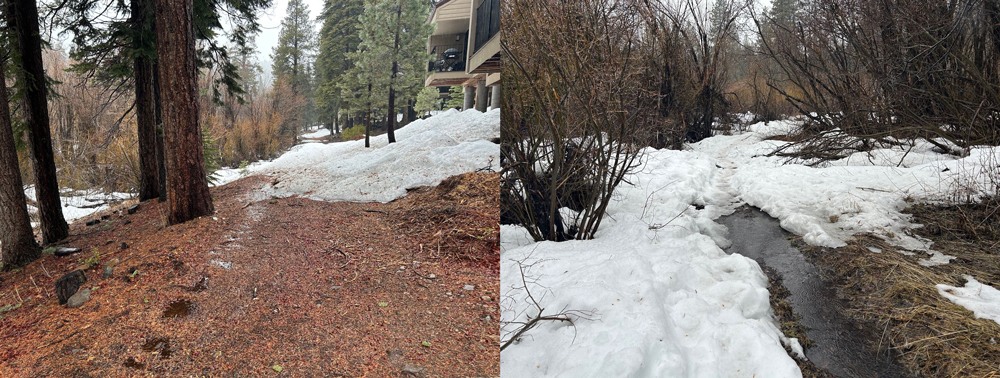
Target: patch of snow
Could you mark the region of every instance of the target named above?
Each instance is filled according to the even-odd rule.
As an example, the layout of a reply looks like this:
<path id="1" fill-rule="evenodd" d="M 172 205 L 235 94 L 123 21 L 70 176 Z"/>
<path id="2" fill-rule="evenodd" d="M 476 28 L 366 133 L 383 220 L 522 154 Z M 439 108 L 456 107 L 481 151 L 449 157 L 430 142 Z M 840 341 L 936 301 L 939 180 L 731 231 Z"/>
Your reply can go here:
<path id="1" fill-rule="evenodd" d="M 936 251 L 928 250 L 927 253 L 931 255 L 928 259 L 919 259 L 918 263 L 923 266 L 928 267 L 940 265 L 948 264 L 951 260 L 957 257 L 949 255 Z"/>
<path id="2" fill-rule="evenodd" d="M 509 249 L 512 249 L 527 245 L 534 243 L 530 235 L 525 228 L 517 226 L 505 225 L 501 225 L 500 230 L 500 248 L 502 253 Z"/>
<path id="3" fill-rule="evenodd" d="M 872 252 L 875 253 L 882 253 L 882 249 L 881 248 L 873 247 L 868 247 L 867 249 Z"/>
<path id="4" fill-rule="evenodd" d="M 473 110 L 463 111 L 452 110 L 424 120 L 418 120 L 395 131 L 397 143 L 389 144 L 385 135 L 372 138 L 371 148 L 364 148 L 364 140 L 325 144 L 305 144 L 296 146 L 272 162 L 249 168 L 248 172 L 266 174 L 275 178 L 278 184 L 274 186 L 269 184 L 261 190 L 267 195 L 278 197 L 298 195 L 313 199 L 330 201 L 389 202 L 405 194 L 407 189 L 422 186 L 434 186 L 447 177 L 488 167 L 499 169 L 499 146 L 487 140 L 500 137 L 500 110 L 493 110 L 483 113 Z"/>
<path id="5" fill-rule="evenodd" d="M 60 191 L 60 199 L 63 215 L 66 221 L 70 222 L 90 215 L 108 209 L 108 204 L 102 204 L 111 201 L 123 201 L 134 197 L 134 194 L 117 192 L 106 193 L 94 190 L 76 190 L 65 188 Z M 35 190 L 33 185 L 24 186 L 24 193 L 28 199 L 35 202 Z M 28 207 L 29 213 L 37 213 L 38 208 L 29 204 Z M 33 223 L 33 227 L 37 226 Z"/>
<path id="6" fill-rule="evenodd" d="M 262 167 L 270 163 L 272 161 L 259 161 L 248 164 L 245 168 L 233 167 L 222 168 L 214 172 L 213 175 L 215 178 L 215 183 L 209 186 L 221 186 L 247 176 L 258 170 Z"/>
<path id="7" fill-rule="evenodd" d="M 807 361 L 809 359 L 805 356 L 804 349 L 797 338 L 788 338 L 788 345 L 795 357 L 803 361 Z"/>
<path id="8" fill-rule="evenodd" d="M 971 276 L 965 275 L 967 282 L 964 287 L 957 287 L 941 284 L 936 285 L 939 294 L 943 296 L 952 302 L 968 309 L 974 313 L 976 318 L 990 319 L 1000 324 L 1000 291 L 991 286 L 980 283 Z"/>
<path id="9" fill-rule="evenodd" d="M 226 269 L 227 270 L 231 269 L 232 265 L 232 263 L 219 260 L 210 260 L 210 263 L 217 265 L 222 268 Z"/>
<path id="10" fill-rule="evenodd" d="M 331 135 L 331 133 L 329 129 L 324 128 L 317 131 L 301 135 L 300 138 L 307 139 L 313 139 L 326 137 L 330 135 Z"/>

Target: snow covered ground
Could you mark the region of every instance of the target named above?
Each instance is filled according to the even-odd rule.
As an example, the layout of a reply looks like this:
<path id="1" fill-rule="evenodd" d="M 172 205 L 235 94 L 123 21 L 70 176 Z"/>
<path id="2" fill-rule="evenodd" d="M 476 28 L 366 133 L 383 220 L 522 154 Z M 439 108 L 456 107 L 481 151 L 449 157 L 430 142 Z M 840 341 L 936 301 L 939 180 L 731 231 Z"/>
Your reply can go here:
<path id="1" fill-rule="evenodd" d="M 501 226 L 501 336 L 509 338 L 519 325 L 544 308 L 543 316 L 572 310 L 574 322 L 543 322 L 501 353 L 501 372 L 508 377 L 801 377 L 800 371 L 781 345 L 796 345 L 780 333 L 769 307 L 766 278 L 754 260 L 725 253 L 727 229 L 713 221 L 746 203 L 758 207 L 780 220 L 782 227 L 803 237 L 809 244 L 835 247 L 859 232 L 872 232 L 907 250 L 925 255 L 924 265 L 944 264 L 951 258 L 933 250 L 929 241 L 907 234 L 903 229 L 916 226 L 901 212 L 908 200 L 939 201 L 949 200 L 957 187 L 973 198 L 988 190 L 983 165 L 998 157 L 996 148 L 976 148 L 965 159 L 937 153 L 927 144 L 875 150 L 873 159 L 861 154 L 813 167 L 764 156 L 785 142 L 766 139 L 796 129 L 797 121 L 754 124 L 743 134 L 711 137 L 683 151 L 645 149 L 643 169 L 621 185 L 594 240 L 534 243 L 521 227 Z"/>
<path id="2" fill-rule="evenodd" d="M 494 110 L 484 113 L 473 110 L 462 112 L 453 110 L 422 120 L 417 120 L 395 131 L 397 143 L 389 144 L 385 135 L 372 137 L 371 148 L 364 148 L 364 140 L 325 144 L 304 144 L 296 146 L 276 160 L 251 165 L 243 170 L 232 168 L 218 171 L 218 186 L 250 174 L 265 174 L 273 177 L 278 184 L 274 186 L 269 184 L 262 189 L 265 194 L 279 196 L 297 195 L 318 200 L 335 201 L 368 201 L 389 202 L 405 194 L 407 189 L 422 186 L 433 186 L 450 176 L 486 168 L 499 169 L 499 145 L 488 140 L 500 137 L 500 110 Z"/>
<path id="3" fill-rule="evenodd" d="M 300 139 L 313 139 L 326 137 L 332 134 L 329 129 L 321 128 L 317 130 L 300 136 Z"/>

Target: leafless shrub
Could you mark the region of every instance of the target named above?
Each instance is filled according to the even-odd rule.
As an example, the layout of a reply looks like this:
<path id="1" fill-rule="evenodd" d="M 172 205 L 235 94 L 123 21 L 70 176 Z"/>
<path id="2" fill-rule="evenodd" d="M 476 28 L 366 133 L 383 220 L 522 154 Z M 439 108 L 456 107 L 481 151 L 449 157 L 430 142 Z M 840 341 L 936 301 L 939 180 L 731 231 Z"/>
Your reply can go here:
<path id="1" fill-rule="evenodd" d="M 962 155 L 973 145 L 1000 142 L 1000 22 L 1000 6 L 996 0 L 934 1 L 863 1 L 819 0 L 779 12 L 753 15 L 762 52 L 778 70 L 767 83 L 800 112 L 808 116 L 812 132 L 793 150 L 782 151 L 791 155 L 815 157 L 822 160 L 838 158 L 856 151 L 868 151 L 876 144 L 890 143 L 890 139 L 923 139 L 938 146 L 942 151 Z M 847 142 L 840 140 L 845 137 L 854 137 Z"/>
<path id="2" fill-rule="evenodd" d="M 642 39 L 641 2 L 632 0 L 559 2 L 515 0 L 504 4 L 505 34 L 502 43 L 507 90 L 503 99 L 504 116 L 501 135 L 504 219 L 525 226 L 535 240 L 591 239 L 597 230 L 616 186 L 637 166 L 641 146 L 646 142 L 646 131 L 657 128 L 656 91 L 633 65 L 637 63 Z M 567 206 L 580 214 L 573 230 L 567 229 L 558 210 Z"/>

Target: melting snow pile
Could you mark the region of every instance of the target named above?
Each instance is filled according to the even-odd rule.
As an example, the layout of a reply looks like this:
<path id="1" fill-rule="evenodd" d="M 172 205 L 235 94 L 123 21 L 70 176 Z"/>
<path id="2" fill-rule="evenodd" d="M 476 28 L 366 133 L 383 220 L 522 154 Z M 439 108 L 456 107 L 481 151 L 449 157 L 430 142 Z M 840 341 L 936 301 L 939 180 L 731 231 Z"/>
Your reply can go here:
<path id="1" fill-rule="evenodd" d="M 811 167 L 800 164 L 786 164 L 786 158 L 764 156 L 787 142 L 766 139 L 770 136 L 786 134 L 800 125 L 789 120 L 752 125 L 749 132 L 738 135 L 712 137 L 692 146 L 694 150 L 716 158 L 720 166 L 729 171 L 731 190 L 741 201 L 761 209 L 779 220 L 783 228 L 800 236 L 809 244 L 830 247 L 840 247 L 856 233 L 871 232 L 906 250 L 921 252 L 932 255 L 920 263 L 929 266 L 947 263 L 952 257 L 932 250 L 930 241 L 908 234 L 905 229 L 916 227 L 902 211 L 908 205 L 907 200 L 935 202 L 953 199 L 956 188 L 974 198 L 990 191 L 988 181 L 982 167 L 1000 159 L 1000 155 L 995 148 L 974 148 L 969 156 L 961 159 L 933 151 L 933 146 L 926 142 L 917 142 L 913 145 L 873 150 L 871 157 L 864 153 L 858 153 L 843 159 Z"/>
<path id="2" fill-rule="evenodd" d="M 419 120 L 395 131 L 396 143 L 389 144 L 385 134 L 371 138 L 371 148 L 365 148 L 363 140 L 326 144 L 300 144 L 273 161 L 247 167 L 245 172 L 268 174 L 279 183 L 274 186 L 268 184 L 264 189 L 267 194 L 282 196 L 298 195 L 309 198 L 328 201 L 389 202 L 405 194 L 408 188 L 436 185 L 445 178 L 483 168 L 499 169 L 499 146 L 488 139 L 500 137 L 500 110 L 493 110 L 483 113 L 473 110 L 463 112 L 451 110 L 424 120 Z M 234 176 L 231 169 L 221 174 L 228 179 Z"/>
<path id="3" fill-rule="evenodd" d="M 722 178 L 713 160 L 701 153 L 647 150 L 647 162 L 641 172 L 628 180 L 637 186 L 622 185 L 594 240 L 532 243 L 522 227 L 501 226 L 501 308 L 504 324 L 500 334 L 508 338 L 518 325 L 538 313 L 528 296 L 528 290 L 548 315 L 571 310 L 594 312 L 582 317 L 572 316 L 574 323 L 548 321 L 540 324 L 501 353 L 501 372 L 510 377 L 560 376 L 569 377 L 801 377 L 800 370 L 781 345 L 785 340 L 770 313 L 766 278 L 755 261 L 739 255 L 727 255 L 718 245 L 725 244 L 724 227 L 712 221 L 727 210 L 732 197 L 721 189 Z M 692 204 L 707 204 L 703 210 L 696 210 Z"/>

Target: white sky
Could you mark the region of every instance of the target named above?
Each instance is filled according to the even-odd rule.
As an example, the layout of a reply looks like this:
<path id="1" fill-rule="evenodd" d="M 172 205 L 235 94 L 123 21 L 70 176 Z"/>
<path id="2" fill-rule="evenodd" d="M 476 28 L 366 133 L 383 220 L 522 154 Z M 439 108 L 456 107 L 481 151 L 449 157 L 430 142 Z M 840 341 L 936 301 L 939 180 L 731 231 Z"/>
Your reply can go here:
<path id="1" fill-rule="evenodd" d="M 277 44 L 281 21 L 285 18 L 288 0 L 274 0 L 272 8 L 262 13 L 259 18 L 261 29 L 256 41 L 259 63 L 265 71 L 265 78 L 270 78 L 271 62 L 270 55 L 273 49 Z M 315 20 L 322 10 L 324 0 L 303 0 L 310 12 L 310 19 Z M 321 23 L 315 25 L 317 32 L 317 36 Z"/>

